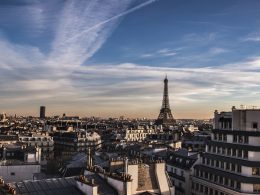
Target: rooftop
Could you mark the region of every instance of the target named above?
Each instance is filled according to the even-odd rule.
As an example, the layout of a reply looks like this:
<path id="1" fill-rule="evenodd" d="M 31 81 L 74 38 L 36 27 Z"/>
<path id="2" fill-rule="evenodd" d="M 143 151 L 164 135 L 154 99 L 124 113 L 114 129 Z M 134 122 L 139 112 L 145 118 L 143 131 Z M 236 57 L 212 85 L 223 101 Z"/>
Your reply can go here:
<path id="1" fill-rule="evenodd" d="M 78 195 L 82 195 L 83 193 L 76 188 L 76 182 L 74 177 L 70 177 L 68 178 L 59 178 L 42 180 L 32 181 L 26 181 L 14 183 L 10 183 L 10 186 L 14 188 L 16 190 L 16 194 L 23 195 L 29 195 L 27 194 L 36 195 L 60 195 L 69 194 Z M 4 194 L 4 189 L 0 187 L 0 193 Z"/>

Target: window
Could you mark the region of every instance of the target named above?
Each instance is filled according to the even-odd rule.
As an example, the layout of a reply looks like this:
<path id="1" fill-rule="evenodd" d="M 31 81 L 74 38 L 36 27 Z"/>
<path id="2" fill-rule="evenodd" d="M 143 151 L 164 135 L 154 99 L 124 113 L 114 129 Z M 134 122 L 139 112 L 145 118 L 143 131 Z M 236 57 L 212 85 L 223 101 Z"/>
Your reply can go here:
<path id="1" fill-rule="evenodd" d="M 219 161 L 217 159 L 216 163 L 216 167 L 219 167 Z"/>
<path id="2" fill-rule="evenodd" d="M 226 170 L 230 170 L 230 163 L 227 162 L 226 165 Z"/>
<path id="3" fill-rule="evenodd" d="M 221 169 L 224 169 L 224 163 L 225 162 L 221 161 Z"/>
<path id="4" fill-rule="evenodd" d="M 248 157 L 248 151 L 244 150 L 244 158 L 247 159 Z"/>
<path id="5" fill-rule="evenodd" d="M 218 176 L 216 175 L 214 175 L 214 182 L 217 182 L 218 180 Z"/>
<path id="6" fill-rule="evenodd" d="M 244 143 L 248 143 L 249 142 L 248 137 L 249 136 L 245 136 L 244 139 Z"/>
<path id="7" fill-rule="evenodd" d="M 219 134 L 219 139 L 218 137 L 219 141 L 222 141 L 222 134 Z"/>
<path id="8" fill-rule="evenodd" d="M 231 154 L 231 148 L 228 148 L 227 151 L 227 155 L 230 156 Z"/>
<path id="9" fill-rule="evenodd" d="M 238 157 L 240 157 L 241 159 L 242 155 L 242 150 L 238 150 Z"/>
<path id="10" fill-rule="evenodd" d="M 204 189 L 205 194 L 208 194 L 208 187 L 205 187 L 205 191 Z"/>
<path id="11" fill-rule="evenodd" d="M 205 172 L 205 176 L 204 174 L 206 180 L 207 178 L 208 180 L 208 172 Z"/>
<path id="12" fill-rule="evenodd" d="M 236 149 L 233 148 L 232 151 L 232 156 L 236 156 Z"/>
<path id="13" fill-rule="evenodd" d="M 214 140 L 217 140 L 217 134 L 214 134 Z"/>
<path id="14" fill-rule="evenodd" d="M 223 136 L 223 140 L 226 141 L 227 141 L 227 135 L 225 133 Z"/>
<path id="15" fill-rule="evenodd" d="M 241 188 L 241 183 L 239 182 L 236 183 L 236 188 L 240 190 Z"/>
<path id="16" fill-rule="evenodd" d="M 237 135 L 233 135 L 233 142 L 237 142 Z"/>
<path id="17" fill-rule="evenodd" d="M 209 174 L 210 178 L 209 178 L 212 182 L 213 176 L 210 172 L 210 176 Z"/>
<path id="18" fill-rule="evenodd" d="M 219 178 L 219 183 L 222 184 L 223 184 L 223 177 L 221 175 Z"/>
<path id="19" fill-rule="evenodd" d="M 230 187 L 234 188 L 234 181 L 232 179 L 230 182 Z"/>
<path id="20" fill-rule="evenodd" d="M 196 173 L 195 171 L 197 178 L 199 175 L 199 171 L 200 170 L 196 169 Z"/>
<path id="21" fill-rule="evenodd" d="M 12 176 L 15 176 L 15 173 L 13 172 L 12 171 L 10 175 Z"/>
<path id="22" fill-rule="evenodd" d="M 253 130 L 254 129 L 258 129 L 258 123 L 257 122 L 253 122 L 252 125 Z"/>
<path id="23" fill-rule="evenodd" d="M 237 168 L 237 172 L 240 173 L 241 173 L 241 165 L 238 165 Z"/>
<path id="24" fill-rule="evenodd" d="M 260 175 L 260 168 L 258 167 L 253 167 L 252 170 L 252 175 Z"/>
<path id="25" fill-rule="evenodd" d="M 235 166 L 236 168 L 235 164 L 231 164 L 231 171 L 235 171 Z"/>
<path id="26" fill-rule="evenodd" d="M 238 143 L 243 143 L 243 136 L 239 135 L 238 141 L 240 142 Z"/>
<path id="27" fill-rule="evenodd" d="M 228 179 L 226 178 L 224 178 L 224 185 L 228 186 Z"/>
<path id="28" fill-rule="evenodd" d="M 203 185 L 200 185 L 200 192 L 203 192 Z"/>
<path id="29" fill-rule="evenodd" d="M 222 148 L 222 155 L 225 155 L 226 148 Z"/>
<path id="30" fill-rule="evenodd" d="M 199 185 L 200 184 L 196 183 L 196 191 L 200 190 L 199 189 Z"/>
<path id="31" fill-rule="evenodd" d="M 260 192 L 260 184 L 253 184 L 253 191 L 256 192 Z"/>

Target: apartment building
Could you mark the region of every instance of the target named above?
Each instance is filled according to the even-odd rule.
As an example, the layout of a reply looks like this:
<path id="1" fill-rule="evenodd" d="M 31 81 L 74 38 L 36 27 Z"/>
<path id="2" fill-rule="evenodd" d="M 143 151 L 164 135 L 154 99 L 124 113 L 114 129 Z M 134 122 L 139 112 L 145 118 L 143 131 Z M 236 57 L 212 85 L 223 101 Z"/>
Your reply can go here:
<path id="1" fill-rule="evenodd" d="M 48 160 L 53 158 L 54 156 L 54 142 L 52 137 L 47 134 L 32 134 L 28 135 L 19 135 L 18 139 L 18 143 L 25 144 L 28 146 L 37 146 L 41 148 L 41 164 L 43 165 L 47 164 L 47 162 Z"/>
<path id="2" fill-rule="evenodd" d="M 220 112 L 215 111 L 214 116 L 214 129 L 211 134 L 211 138 L 212 140 L 207 143 L 205 152 L 200 157 L 198 162 L 194 167 L 194 173 L 192 179 L 192 194 L 195 195 L 207 194 L 214 195 L 245 195 L 260 194 L 260 109 L 237 109 L 233 107 L 231 112 Z"/>

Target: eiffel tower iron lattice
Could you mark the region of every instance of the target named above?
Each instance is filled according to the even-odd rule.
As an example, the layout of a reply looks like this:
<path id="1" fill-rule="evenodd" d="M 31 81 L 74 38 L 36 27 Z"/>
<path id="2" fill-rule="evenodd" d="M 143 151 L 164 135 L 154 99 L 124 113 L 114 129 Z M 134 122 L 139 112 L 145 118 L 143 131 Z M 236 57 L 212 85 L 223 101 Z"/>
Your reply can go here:
<path id="1" fill-rule="evenodd" d="M 156 121 L 155 122 L 156 125 L 164 125 L 166 126 L 175 124 L 175 121 L 171 112 L 169 101 L 168 88 L 168 82 L 167 75 L 164 80 L 164 88 L 163 97 L 162 106 L 160 110 L 160 113 Z"/>

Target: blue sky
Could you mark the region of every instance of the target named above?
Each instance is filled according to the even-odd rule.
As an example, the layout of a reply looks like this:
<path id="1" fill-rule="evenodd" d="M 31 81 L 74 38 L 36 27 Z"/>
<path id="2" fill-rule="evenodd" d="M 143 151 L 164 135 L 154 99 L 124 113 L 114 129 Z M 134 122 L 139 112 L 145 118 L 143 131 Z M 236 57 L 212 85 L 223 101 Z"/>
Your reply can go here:
<path id="1" fill-rule="evenodd" d="M 156 118 L 160 109 L 162 96 L 163 78 L 167 72 L 169 82 L 170 102 L 174 116 L 178 118 L 208 118 L 212 116 L 214 109 L 227 110 L 233 105 L 238 107 L 243 104 L 249 107 L 253 105 L 260 106 L 258 99 L 260 92 L 260 11 L 260 2 L 256 0 L 220 0 L 216 1 L 210 0 L 100 0 L 44 0 L 1 0 L 0 8 L 0 111 L 15 114 L 36 115 L 40 105 L 46 105 L 48 115 L 60 114 L 64 112 L 84 116 L 112 116 L 145 117 Z"/>

